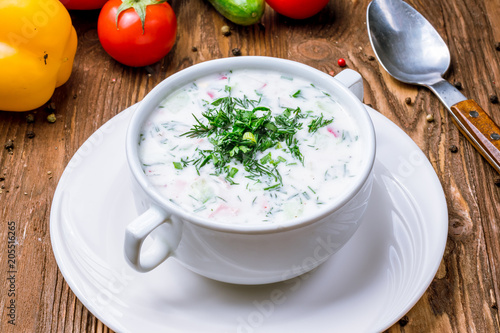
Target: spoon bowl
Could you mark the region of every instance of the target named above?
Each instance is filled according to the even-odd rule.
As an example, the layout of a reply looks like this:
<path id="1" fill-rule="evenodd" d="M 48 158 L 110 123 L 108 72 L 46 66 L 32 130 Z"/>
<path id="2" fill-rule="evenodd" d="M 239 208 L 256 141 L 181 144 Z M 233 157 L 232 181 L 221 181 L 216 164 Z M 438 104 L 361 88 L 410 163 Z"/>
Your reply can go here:
<path id="1" fill-rule="evenodd" d="M 374 50 L 384 69 L 397 79 L 406 83 L 422 85 L 429 85 L 439 81 L 449 68 L 451 57 L 447 46 L 441 37 L 427 20 L 406 3 L 401 1 L 383 0 L 385 1 L 373 1 L 368 5 L 367 18 L 370 40 Z M 393 13 L 400 13 L 396 17 Z"/>
<path id="2" fill-rule="evenodd" d="M 402 0 L 373 0 L 367 7 L 367 24 L 370 41 L 373 49 L 380 63 L 389 74 L 398 80 L 406 83 L 426 86 L 435 94 L 446 107 L 459 129 L 496 171 L 500 174 L 500 129 L 475 101 L 469 100 L 443 77 L 449 67 L 451 60 L 450 53 L 446 44 L 430 23 L 417 11 Z"/>

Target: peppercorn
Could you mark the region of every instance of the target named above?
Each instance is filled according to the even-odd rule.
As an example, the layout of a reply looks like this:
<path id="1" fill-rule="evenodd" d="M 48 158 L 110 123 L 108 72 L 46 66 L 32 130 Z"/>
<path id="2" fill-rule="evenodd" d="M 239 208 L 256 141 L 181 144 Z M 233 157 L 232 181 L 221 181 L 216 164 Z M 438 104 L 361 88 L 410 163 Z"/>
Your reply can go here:
<path id="1" fill-rule="evenodd" d="M 405 103 L 408 105 L 410 105 L 412 102 L 410 97 L 406 97 L 405 99 Z"/>
<path id="2" fill-rule="evenodd" d="M 498 96 L 493 94 L 494 95 L 490 95 L 489 98 L 489 99 L 492 104 L 496 104 L 499 103 L 499 99 Z"/>
<path id="3" fill-rule="evenodd" d="M 454 84 L 455 88 L 459 90 L 462 90 L 462 83 L 458 81 L 455 81 Z"/>
<path id="4" fill-rule="evenodd" d="M 458 147 L 455 145 L 451 145 L 449 148 L 450 152 L 455 153 L 459 152 L 458 151 Z"/>
<path id="5" fill-rule="evenodd" d="M 191 50 L 193 51 L 191 52 L 197 52 L 198 50 L 196 46 L 192 46 Z"/>
<path id="6" fill-rule="evenodd" d="M 406 326 L 408 324 L 409 320 L 410 319 L 406 316 L 405 316 L 399 320 L 399 325 L 402 327 Z"/>
<path id="7" fill-rule="evenodd" d="M 26 115 L 26 122 L 29 123 L 34 123 L 35 121 L 34 115 L 33 114 L 30 114 Z"/>
<path id="8" fill-rule="evenodd" d="M 50 102 L 46 107 L 46 112 L 50 113 L 54 113 L 54 112 L 56 109 L 56 104 L 54 102 Z"/>
<path id="9" fill-rule="evenodd" d="M 500 51 L 500 42 L 496 42 L 498 43 L 495 43 L 495 49 L 498 51 Z"/>
<path id="10" fill-rule="evenodd" d="M 369 55 L 368 58 L 369 61 L 371 61 L 375 60 L 375 57 L 371 55 Z"/>
<path id="11" fill-rule="evenodd" d="M 35 137 L 35 133 L 32 131 L 28 131 L 26 134 L 27 137 L 30 138 L 30 139 Z"/>
<path id="12" fill-rule="evenodd" d="M 235 56 L 240 56 L 241 54 L 241 50 L 239 48 L 236 48 L 232 49 L 232 54 Z"/>
<path id="13" fill-rule="evenodd" d="M 222 25 L 221 31 L 224 36 L 228 36 L 231 35 L 231 31 L 229 26 L 225 25 L 223 27 Z"/>
<path id="14" fill-rule="evenodd" d="M 54 113 L 52 113 L 47 116 L 47 121 L 50 123 L 55 123 L 56 121 L 56 117 Z"/>
<path id="15" fill-rule="evenodd" d="M 500 178 L 496 178 L 498 179 L 495 179 L 494 184 L 498 187 L 500 187 Z"/>
<path id="16" fill-rule="evenodd" d="M 11 140 L 9 139 L 4 146 L 6 148 L 4 149 L 11 150 L 14 148 L 14 144 L 13 140 Z"/>

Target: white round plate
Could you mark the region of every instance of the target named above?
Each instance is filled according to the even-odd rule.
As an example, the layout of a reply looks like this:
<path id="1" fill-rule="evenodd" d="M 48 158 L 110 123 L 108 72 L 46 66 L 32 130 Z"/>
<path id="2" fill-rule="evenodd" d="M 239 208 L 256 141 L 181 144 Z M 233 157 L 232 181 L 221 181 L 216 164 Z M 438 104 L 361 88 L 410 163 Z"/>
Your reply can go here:
<path id="1" fill-rule="evenodd" d="M 56 261 L 69 286 L 84 305 L 107 326 L 118 332 L 214 332 L 260 332 L 379 332 L 388 328 L 410 310 L 429 286 L 439 266 L 445 247 L 448 224 L 447 208 L 442 187 L 432 167 L 422 152 L 404 132 L 382 115 L 367 107 L 373 120 L 377 136 L 377 157 L 374 169 L 375 178 L 372 196 L 364 222 L 349 243 L 316 270 L 286 282 L 257 286 L 230 285 L 204 278 L 186 269 L 174 259 L 170 259 L 150 273 L 138 273 L 129 267 L 123 256 L 124 227 L 137 216 L 130 187 L 130 177 L 125 154 L 125 134 L 133 107 L 124 111 L 105 124 L 86 141 L 71 160 L 61 178 L 54 196 L 50 218 L 51 239 Z"/>

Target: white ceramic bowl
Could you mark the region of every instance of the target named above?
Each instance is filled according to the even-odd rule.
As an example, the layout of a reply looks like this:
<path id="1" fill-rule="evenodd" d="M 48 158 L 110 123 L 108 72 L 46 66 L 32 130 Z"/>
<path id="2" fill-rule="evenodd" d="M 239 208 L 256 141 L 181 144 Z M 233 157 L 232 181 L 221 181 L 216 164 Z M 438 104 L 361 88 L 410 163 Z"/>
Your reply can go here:
<path id="1" fill-rule="evenodd" d="M 361 75 L 351 70 L 344 70 L 334 78 L 311 67 L 288 60 L 266 57 L 236 57 L 209 61 L 192 66 L 169 77 L 152 90 L 139 105 L 131 119 L 126 138 L 127 160 L 134 179 L 134 193 L 140 216 L 127 227 L 125 238 L 125 253 L 128 261 L 136 270 L 145 272 L 154 268 L 169 257 L 175 258 L 192 271 L 219 281 L 240 284 L 260 284 L 277 282 L 292 278 L 315 268 L 346 244 L 358 228 L 368 202 L 372 185 L 372 168 L 375 156 L 375 133 L 370 117 L 360 101 L 363 89 Z M 327 208 L 317 213 L 278 224 L 252 225 L 230 224 L 204 219 L 180 208 L 158 193 L 149 182 L 142 169 L 138 154 L 139 133 L 141 126 L 149 115 L 162 101 L 169 94 L 188 83 L 206 75 L 241 68 L 253 68 L 278 71 L 307 79 L 334 96 L 343 107 L 349 111 L 359 126 L 365 154 L 361 172 L 347 191 L 337 199 L 327 204 Z"/>

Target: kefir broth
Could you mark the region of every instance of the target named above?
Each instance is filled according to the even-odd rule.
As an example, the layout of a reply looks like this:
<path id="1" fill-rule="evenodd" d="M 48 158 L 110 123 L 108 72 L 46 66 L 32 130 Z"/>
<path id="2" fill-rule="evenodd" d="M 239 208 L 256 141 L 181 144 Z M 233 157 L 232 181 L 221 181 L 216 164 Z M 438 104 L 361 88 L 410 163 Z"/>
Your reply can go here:
<path id="1" fill-rule="evenodd" d="M 341 107 L 334 97 L 304 79 L 277 72 L 257 70 L 235 70 L 200 78 L 170 94 L 152 113 L 143 125 L 139 142 L 139 154 L 143 169 L 149 180 L 163 196 L 184 209 L 202 217 L 225 223 L 246 224 L 278 223 L 310 214 L 324 208 L 334 199 L 345 192 L 359 173 L 363 158 L 359 129 L 347 111 Z M 185 133 L 193 130 L 193 126 L 202 124 L 208 127 L 208 119 L 202 115 L 210 109 L 217 111 L 220 107 L 211 104 L 229 95 L 234 101 L 246 102 L 246 108 L 239 104 L 233 107 L 238 110 L 252 111 L 256 106 L 262 107 L 255 112 L 258 117 L 270 112 L 275 125 L 281 126 L 277 120 L 288 107 L 289 120 L 296 116 L 296 132 L 291 141 L 301 154 L 294 154 L 286 142 L 281 142 L 266 150 L 255 154 L 253 160 L 271 172 L 257 176 L 245 170 L 245 165 L 233 159 L 221 169 L 214 166 L 214 158 L 206 158 L 214 148 L 213 140 L 220 140 L 220 136 L 191 137 Z M 314 121 L 323 125 L 315 130 L 309 130 Z M 252 141 L 252 134 L 245 134 L 248 140 Z M 203 160 L 207 163 L 200 167 Z"/>

